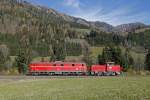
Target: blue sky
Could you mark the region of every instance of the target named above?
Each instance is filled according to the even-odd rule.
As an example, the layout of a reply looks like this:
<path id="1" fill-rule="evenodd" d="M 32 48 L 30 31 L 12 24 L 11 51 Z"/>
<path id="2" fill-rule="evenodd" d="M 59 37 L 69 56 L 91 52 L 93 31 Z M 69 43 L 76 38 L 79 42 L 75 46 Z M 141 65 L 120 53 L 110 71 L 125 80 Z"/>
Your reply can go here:
<path id="1" fill-rule="evenodd" d="M 83 18 L 89 21 L 99 21 L 106 22 L 113 25 L 117 25 L 126 23 L 137 22 L 142 22 L 146 24 L 150 24 L 150 0 L 25 0 L 30 2 L 36 5 L 40 5 L 55 9 L 56 10 L 62 13 L 64 13 L 72 16 L 79 17 Z"/>

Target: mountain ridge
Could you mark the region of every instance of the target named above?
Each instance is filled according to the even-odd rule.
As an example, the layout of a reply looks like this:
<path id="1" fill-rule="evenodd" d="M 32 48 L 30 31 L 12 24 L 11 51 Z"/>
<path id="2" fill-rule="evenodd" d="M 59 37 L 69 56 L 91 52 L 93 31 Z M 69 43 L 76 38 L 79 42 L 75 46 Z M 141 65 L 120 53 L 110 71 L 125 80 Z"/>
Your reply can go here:
<path id="1" fill-rule="evenodd" d="M 89 27 L 90 26 L 94 28 L 97 28 L 103 30 L 101 31 L 110 32 L 129 32 L 134 31 L 139 28 L 139 27 L 144 28 L 150 27 L 150 25 L 147 25 L 141 22 L 137 22 L 122 24 L 115 26 L 112 25 L 108 23 L 99 21 L 88 21 L 85 19 L 78 17 L 71 16 L 66 14 L 62 13 L 59 12 L 59 14 L 61 14 L 64 18 L 64 20 L 68 21 L 69 18 L 70 20 L 70 21 L 81 24 L 86 25 Z M 49 9 L 53 10 L 53 11 L 58 13 L 58 11 L 55 10 L 51 8 L 47 8 L 47 9 L 51 10 Z M 127 28 L 132 27 L 129 29 Z"/>
<path id="2" fill-rule="evenodd" d="M 6 0 L 8 1 L 3 0 L 1 1 L 0 2 L 2 7 L 0 8 L 4 8 L 1 10 L 6 10 L 6 12 L 5 14 L 1 14 L 1 18 L 6 16 L 6 15 L 14 17 L 14 15 L 10 15 L 11 12 L 8 11 L 14 10 L 15 13 L 23 14 L 22 13 L 28 17 L 29 17 L 27 21 L 29 21 L 31 16 L 34 19 L 39 18 L 39 17 L 44 18 L 44 17 L 48 19 L 48 21 L 51 20 L 51 23 L 55 23 L 59 20 L 61 24 L 61 22 L 66 23 L 74 26 L 70 26 L 72 27 L 76 26 L 80 28 L 81 27 L 87 28 L 90 29 L 96 29 L 100 31 L 103 31 L 109 33 L 114 32 L 122 34 L 126 32 L 131 32 L 136 30 L 137 29 L 143 28 L 150 27 L 150 26 L 146 25 L 143 23 L 137 22 L 133 23 L 123 24 L 115 26 L 109 24 L 105 22 L 97 21 L 88 21 L 82 18 L 72 16 L 62 13 L 59 12 L 51 8 L 44 7 L 39 5 L 34 5 L 29 2 L 25 1 L 21 1 L 18 3 L 17 4 L 17 0 Z M 9 22 L 9 20 L 5 18 L 3 22 L 9 24 L 3 25 L 2 23 L 2 28 L 0 28 L 0 32 L 4 33 L 11 32 L 11 31 L 15 33 L 15 29 L 14 26 L 18 27 L 20 26 L 18 24 L 21 22 L 17 20 L 21 20 L 20 16 L 16 16 L 19 18 L 18 19 L 16 18 L 13 22 Z M 10 25 L 12 28 L 12 30 L 8 31 L 10 30 L 5 31 L 4 27 Z M 19 4 L 19 8 L 15 7 L 13 6 L 18 6 Z M 12 9 L 8 6 L 11 5 Z M 1 4 L 5 4 L 7 6 L 5 6 Z M 25 23 L 29 23 L 31 22 L 27 22 Z M 14 25 L 13 23 L 14 23 L 16 24 Z M 38 20 L 40 19 L 36 19 Z M 15 21 L 16 19 L 16 23 Z M 10 10 L 7 10 L 8 9 Z M 31 11 L 32 10 L 34 11 Z M 56 21 L 53 21 L 54 20 Z"/>

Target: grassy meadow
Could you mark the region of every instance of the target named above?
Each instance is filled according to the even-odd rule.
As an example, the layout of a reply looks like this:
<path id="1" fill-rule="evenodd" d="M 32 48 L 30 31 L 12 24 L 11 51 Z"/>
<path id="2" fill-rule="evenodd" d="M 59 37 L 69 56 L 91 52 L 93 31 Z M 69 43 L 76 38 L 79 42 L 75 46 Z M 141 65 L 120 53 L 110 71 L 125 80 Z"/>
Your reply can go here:
<path id="1" fill-rule="evenodd" d="M 0 100 L 150 100 L 150 77 L 144 77 L 138 76 L 140 77 L 100 77 L 96 78 L 92 77 L 82 78 L 53 78 L 47 79 L 19 80 L 0 80 Z"/>

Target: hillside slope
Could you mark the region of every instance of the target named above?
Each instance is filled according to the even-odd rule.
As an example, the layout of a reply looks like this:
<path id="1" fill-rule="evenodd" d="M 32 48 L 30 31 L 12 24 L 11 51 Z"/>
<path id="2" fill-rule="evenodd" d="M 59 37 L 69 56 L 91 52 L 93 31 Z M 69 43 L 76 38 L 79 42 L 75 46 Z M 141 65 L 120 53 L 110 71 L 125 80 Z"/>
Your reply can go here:
<path id="1" fill-rule="evenodd" d="M 23 26 L 30 26 L 28 27 L 30 31 L 38 31 L 40 25 L 45 25 L 45 27 L 49 25 L 64 25 L 68 27 L 82 29 L 96 29 L 100 31 L 109 32 L 121 32 L 119 33 L 126 32 L 130 32 L 138 28 L 143 28 L 147 27 L 147 26 L 141 23 L 135 23 L 120 25 L 115 27 L 104 22 L 98 22 L 100 21 L 92 22 L 86 21 L 85 19 L 73 17 L 56 11 L 54 9 L 38 6 L 33 5 L 28 2 L 20 0 L 1 0 L 0 3 L 0 32 L 3 33 L 8 33 L 15 34 L 22 29 Z"/>

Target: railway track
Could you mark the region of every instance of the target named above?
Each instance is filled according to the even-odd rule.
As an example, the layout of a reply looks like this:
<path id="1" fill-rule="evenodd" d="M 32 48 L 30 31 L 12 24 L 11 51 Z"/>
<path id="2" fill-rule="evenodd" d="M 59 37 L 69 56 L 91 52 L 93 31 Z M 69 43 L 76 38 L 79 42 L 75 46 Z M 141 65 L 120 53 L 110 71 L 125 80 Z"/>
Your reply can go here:
<path id="1" fill-rule="evenodd" d="M 0 80 L 26 80 L 26 79 L 54 79 L 54 78 L 66 79 L 66 78 L 97 78 L 102 76 L 0 76 Z M 103 77 L 103 76 L 102 77 Z"/>

